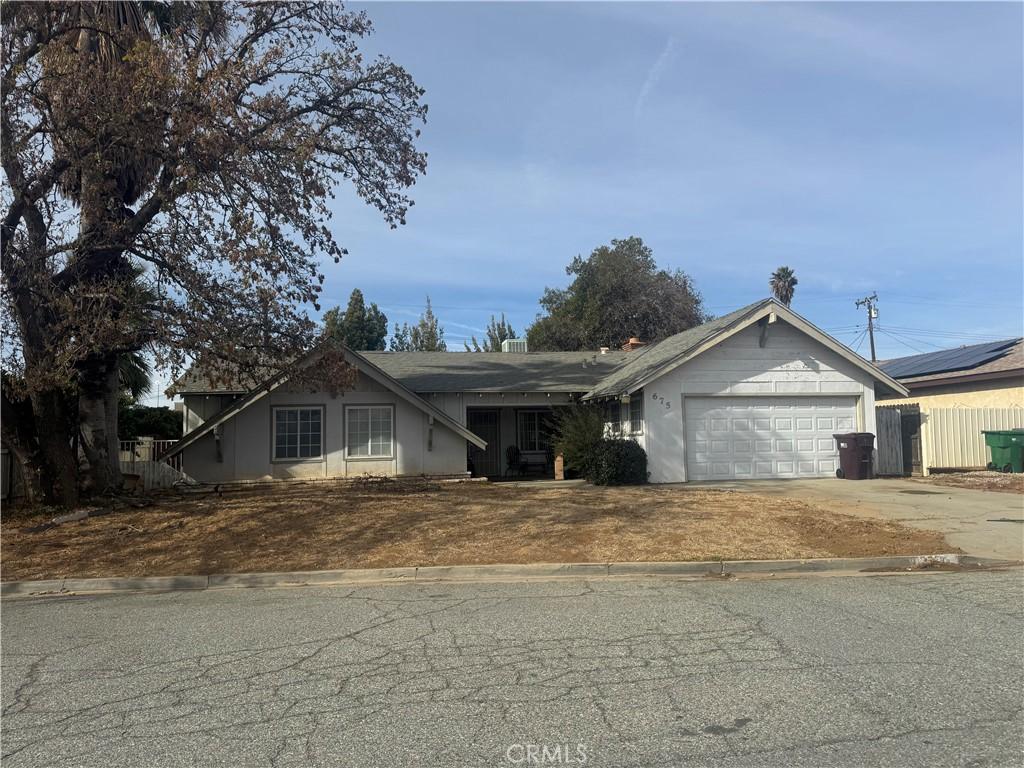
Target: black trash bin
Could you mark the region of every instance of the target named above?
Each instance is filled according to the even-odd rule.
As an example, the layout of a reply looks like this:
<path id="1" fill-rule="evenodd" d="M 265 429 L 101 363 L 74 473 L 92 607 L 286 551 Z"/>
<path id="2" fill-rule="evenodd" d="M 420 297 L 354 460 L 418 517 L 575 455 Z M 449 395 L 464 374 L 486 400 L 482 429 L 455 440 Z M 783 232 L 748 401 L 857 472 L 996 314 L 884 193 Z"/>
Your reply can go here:
<path id="1" fill-rule="evenodd" d="M 840 467 L 836 472 L 836 477 L 854 480 L 872 479 L 873 475 L 873 457 L 874 433 L 846 433 L 832 435 L 837 443 L 840 460 Z"/>

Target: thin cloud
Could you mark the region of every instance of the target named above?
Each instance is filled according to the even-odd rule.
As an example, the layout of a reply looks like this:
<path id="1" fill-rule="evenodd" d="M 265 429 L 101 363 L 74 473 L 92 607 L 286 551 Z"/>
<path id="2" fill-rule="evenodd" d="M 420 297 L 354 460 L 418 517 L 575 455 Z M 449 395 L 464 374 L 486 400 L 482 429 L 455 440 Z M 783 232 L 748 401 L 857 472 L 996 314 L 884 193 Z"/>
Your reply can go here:
<path id="1" fill-rule="evenodd" d="M 675 54 L 676 42 L 674 37 L 669 37 L 659 55 L 650 68 L 646 78 L 640 90 L 634 105 L 634 119 L 638 121 L 648 99 L 664 73 L 670 64 Z"/>

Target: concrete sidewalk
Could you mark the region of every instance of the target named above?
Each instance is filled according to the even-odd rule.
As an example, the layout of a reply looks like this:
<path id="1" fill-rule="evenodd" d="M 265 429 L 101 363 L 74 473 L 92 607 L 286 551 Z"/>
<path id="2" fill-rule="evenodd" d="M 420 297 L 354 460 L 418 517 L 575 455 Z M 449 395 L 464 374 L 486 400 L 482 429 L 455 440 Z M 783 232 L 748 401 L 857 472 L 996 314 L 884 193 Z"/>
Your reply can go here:
<path id="1" fill-rule="evenodd" d="M 758 480 L 691 483 L 687 487 L 703 486 L 769 495 L 793 497 L 825 507 L 835 512 L 901 522 L 917 528 L 944 532 L 949 543 L 974 556 L 1013 560 L 1024 560 L 1024 525 L 1019 522 L 994 522 L 999 519 L 1024 520 L 1024 495 L 947 487 L 920 481 L 899 479 L 879 479 L 867 481 L 828 479 L 807 480 Z"/>

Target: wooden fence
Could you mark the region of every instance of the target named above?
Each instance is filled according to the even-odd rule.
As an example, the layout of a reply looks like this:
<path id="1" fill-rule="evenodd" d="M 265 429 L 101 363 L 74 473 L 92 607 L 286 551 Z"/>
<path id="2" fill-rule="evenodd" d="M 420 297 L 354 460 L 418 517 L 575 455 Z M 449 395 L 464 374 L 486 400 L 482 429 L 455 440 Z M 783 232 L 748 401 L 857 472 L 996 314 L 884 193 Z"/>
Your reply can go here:
<path id="1" fill-rule="evenodd" d="M 929 469 L 969 469 L 985 467 L 990 460 L 989 451 L 984 441 L 983 430 L 996 430 L 1024 428 L 1024 408 L 934 408 L 922 411 L 922 439 L 925 457 L 925 466 Z"/>
<path id="2" fill-rule="evenodd" d="M 876 474 L 882 476 L 899 476 L 905 474 L 902 438 L 901 413 L 899 406 L 878 406 L 876 410 Z"/>

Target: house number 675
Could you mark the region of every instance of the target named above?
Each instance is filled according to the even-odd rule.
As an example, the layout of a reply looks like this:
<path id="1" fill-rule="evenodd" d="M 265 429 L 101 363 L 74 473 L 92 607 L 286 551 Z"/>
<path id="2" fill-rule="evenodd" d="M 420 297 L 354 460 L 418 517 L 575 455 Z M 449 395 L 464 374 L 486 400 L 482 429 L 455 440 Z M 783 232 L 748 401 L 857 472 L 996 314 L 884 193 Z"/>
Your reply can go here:
<path id="1" fill-rule="evenodd" d="M 666 400 L 663 396 L 661 396 L 655 391 L 652 395 L 652 399 L 658 402 L 663 405 L 666 410 L 671 410 L 671 401 Z"/>

